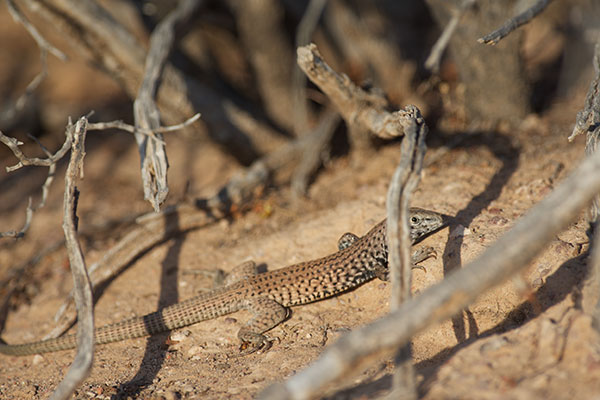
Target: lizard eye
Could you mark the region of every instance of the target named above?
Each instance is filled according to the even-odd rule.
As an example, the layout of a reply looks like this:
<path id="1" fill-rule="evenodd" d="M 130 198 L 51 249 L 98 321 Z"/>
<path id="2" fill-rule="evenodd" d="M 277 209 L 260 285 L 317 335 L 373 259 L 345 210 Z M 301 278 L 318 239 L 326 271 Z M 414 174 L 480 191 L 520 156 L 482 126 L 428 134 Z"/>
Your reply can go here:
<path id="1" fill-rule="evenodd" d="M 415 216 L 414 216 L 412 217 L 411 218 L 411 222 L 415 224 L 420 220 Z"/>

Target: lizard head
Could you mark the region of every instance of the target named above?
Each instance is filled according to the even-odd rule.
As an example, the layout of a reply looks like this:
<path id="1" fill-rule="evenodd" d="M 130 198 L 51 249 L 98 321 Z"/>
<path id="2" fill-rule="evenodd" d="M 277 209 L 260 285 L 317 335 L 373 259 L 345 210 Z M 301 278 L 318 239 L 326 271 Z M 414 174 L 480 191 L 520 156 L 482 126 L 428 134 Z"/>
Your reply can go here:
<path id="1" fill-rule="evenodd" d="M 450 221 L 452 217 L 432 211 L 416 208 L 411 208 L 410 211 L 409 222 L 411 234 L 411 239 L 414 243 L 418 241 L 429 234 L 438 230 L 447 225 Z"/>

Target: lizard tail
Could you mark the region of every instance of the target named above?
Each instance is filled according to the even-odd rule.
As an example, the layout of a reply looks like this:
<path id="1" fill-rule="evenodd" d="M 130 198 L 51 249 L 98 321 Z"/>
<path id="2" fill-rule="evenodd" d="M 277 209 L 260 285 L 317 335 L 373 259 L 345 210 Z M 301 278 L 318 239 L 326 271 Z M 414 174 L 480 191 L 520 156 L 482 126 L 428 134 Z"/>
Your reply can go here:
<path id="1" fill-rule="evenodd" d="M 136 317 L 116 323 L 103 326 L 95 330 L 95 344 L 104 344 L 152 335 L 187 326 L 206 320 L 211 319 L 237 311 L 239 307 L 234 304 L 228 304 L 228 288 L 224 288 L 166 307 L 161 310 L 140 317 Z M 0 352 L 7 355 L 20 356 L 52 352 L 77 348 L 77 339 L 75 334 L 70 334 L 61 337 L 30 343 L 10 345 L 0 339 Z"/>

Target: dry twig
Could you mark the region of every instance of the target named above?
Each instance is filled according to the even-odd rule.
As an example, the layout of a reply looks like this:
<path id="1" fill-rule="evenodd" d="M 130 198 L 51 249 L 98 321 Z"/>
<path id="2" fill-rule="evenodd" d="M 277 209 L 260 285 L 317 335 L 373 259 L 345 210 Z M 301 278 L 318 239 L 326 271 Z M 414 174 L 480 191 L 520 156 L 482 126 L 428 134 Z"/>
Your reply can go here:
<path id="1" fill-rule="evenodd" d="M 444 321 L 471 304 L 478 296 L 524 269 L 555 236 L 578 216 L 580 212 L 600 191 L 600 152 L 597 151 L 582 162 L 570 176 L 547 197 L 529 211 L 527 215 L 519 220 L 512 229 L 479 257 L 463 268 L 454 271 L 441 282 L 427 289 L 418 296 L 402 304 L 400 308 L 372 324 L 348 334 L 326 350 L 321 357 L 308 368 L 298 373 L 283 383 L 272 386 L 262 393 L 261 399 L 306 399 L 314 397 L 328 384 L 338 380 L 364 365 L 370 358 L 382 356 L 407 343 L 415 335 L 433 324 Z"/>
<path id="2" fill-rule="evenodd" d="M 272 120 L 288 131 L 293 131 L 293 101 L 291 79 L 294 65 L 293 52 L 290 45 L 286 39 L 283 6 L 280 1 L 274 0 L 242 1 L 234 0 L 228 2 L 230 8 L 235 13 L 241 41 L 245 48 L 257 80 L 257 87 L 266 111 Z"/>
<path id="3" fill-rule="evenodd" d="M 77 237 L 77 219 L 76 212 L 79 193 L 75 185 L 77 179 L 83 175 L 83 159 L 85 155 L 84 149 L 87 124 L 87 118 L 81 117 L 74 127 L 70 120 L 66 132 L 71 139 L 72 147 L 71 158 L 65 175 L 64 212 L 63 229 L 65 234 L 66 244 L 73 280 L 76 306 L 79 323 L 77 333 L 77 354 L 67 373 L 50 398 L 54 400 L 70 398 L 77 387 L 88 375 L 92 367 L 94 347 L 94 331 L 93 298 L 84 258 Z"/>
<path id="4" fill-rule="evenodd" d="M 308 130 L 309 114 L 309 106 L 307 101 L 306 86 L 306 77 L 295 62 L 292 74 L 293 109 L 294 117 L 294 132 L 296 136 L 302 135 Z M 308 5 L 297 27 L 295 44 L 297 48 L 309 44 L 327 1 L 328 0 L 311 0 Z"/>
<path id="5" fill-rule="evenodd" d="M 502 39 L 521 26 L 529 22 L 546 8 L 551 1 L 552 0 L 539 0 L 529 8 L 523 12 L 505 22 L 503 26 L 492 32 L 478 39 L 478 42 L 486 44 L 495 45 Z"/>
<path id="6" fill-rule="evenodd" d="M 131 98 L 136 98 L 141 84 L 146 56 L 143 45 L 122 25 L 94 0 L 47 0 L 43 2 L 28 0 L 23 0 L 30 10 L 45 19 L 50 26 L 60 29 L 71 42 L 76 50 L 120 84 Z M 198 112 L 203 114 L 202 122 L 208 127 L 207 132 L 211 137 L 244 163 L 251 163 L 260 154 L 269 152 L 285 142 L 285 139 L 266 124 L 254 119 L 253 115 L 226 99 L 215 90 L 191 76 L 184 74 L 168 62 L 162 74 L 161 83 L 157 89 L 156 102 L 166 122 L 180 121 Z"/>
<path id="7" fill-rule="evenodd" d="M 404 128 L 405 136 L 403 140 L 400 162 L 392 178 L 387 197 L 387 228 L 389 255 L 389 262 L 392 290 L 390 305 L 393 312 L 411 297 L 412 270 L 410 233 L 409 224 L 409 209 L 410 197 L 418 185 L 426 149 L 425 140 L 428 129 L 418 109 L 414 106 L 409 106 L 404 110 L 412 117 Z M 412 350 L 409 342 L 396 353 L 396 366 L 397 370 L 394 376 L 394 395 L 399 397 L 403 393 L 402 398 L 416 398 L 416 388 L 412 360 Z"/>
<path id="8" fill-rule="evenodd" d="M 340 121 L 339 113 L 331 109 L 324 111 L 319 124 L 315 127 L 314 131 L 305 142 L 304 150 L 300 161 L 296 167 L 291 182 L 291 187 L 295 197 L 306 195 L 308 188 L 309 180 L 319 166 L 323 158 L 323 152 L 329 153 L 328 147 L 334 132 Z"/>
<path id="9" fill-rule="evenodd" d="M 198 113 L 185 121 L 179 124 L 167 126 L 162 126 L 153 130 L 145 129 L 128 124 L 120 120 L 105 122 L 88 123 L 88 130 L 96 130 L 119 129 L 127 132 L 151 135 L 154 133 L 165 133 L 183 129 L 195 122 L 200 118 L 200 114 Z"/>
<path id="10" fill-rule="evenodd" d="M 40 50 L 40 54 L 41 70 L 26 87 L 24 92 L 10 108 L 2 114 L 1 120 L 6 124 L 10 125 L 11 121 L 15 121 L 18 115 L 26 106 L 32 95 L 46 77 L 48 73 L 47 60 L 47 53 L 50 53 L 62 61 L 67 61 L 67 56 L 61 51 L 48 42 L 39 32 L 27 19 L 16 5 L 13 0 L 6 0 L 8 10 L 14 21 L 21 24 L 29 33 L 36 42 Z"/>
<path id="11" fill-rule="evenodd" d="M 134 103 L 134 110 L 135 126 L 154 134 L 135 133 L 141 160 L 141 168 L 145 199 L 151 203 L 157 213 L 168 194 L 167 174 L 168 164 L 165 144 L 161 133 L 154 131 L 160 127 L 160 113 L 154 98 L 157 92 L 158 82 L 174 43 L 176 29 L 186 23 L 203 3 L 202 1 L 192 0 L 182 0 L 175 9 L 166 16 L 155 29 L 150 38 L 150 47 L 147 55 L 142 82 Z"/>
<path id="12" fill-rule="evenodd" d="M 355 85 L 345 74 L 340 75 L 329 66 L 322 58 L 315 44 L 297 48 L 298 64 L 312 82 L 316 84 L 328 97 L 349 126 L 358 125 L 367 129 L 377 136 L 383 139 L 391 139 L 404 135 L 402 122 L 407 118 L 402 111 L 391 113 L 386 110 L 387 102 L 379 96 L 368 93 Z"/>
<path id="13" fill-rule="evenodd" d="M 586 133 L 586 146 L 585 151 L 588 156 L 595 153 L 599 147 L 598 141 L 600 133 L 600 40 L 595 44 L 595 50 L 593 58 L 593 64 L 595 75 L 590 84 L 584 104 L 583 110 L 578 113 L 573 131 L 567 140 L 571 141 L 580 134 Z M 598 220 L 600 216 L 600 196 L 596 196 L 591 204 L 589 212 L 590 224 L 590 234 L 593 233 L 590 263 L 592 271 L 590 279 L 595 283 L 596 290 L 600 289 L 600 236 L 598 232 L 599 227 Z M 600 332 L 600 299 L 598 299 L 592 316 L 595 329 Z"/>
<path id="14" fill-rule="evenodd" d="M 71 145 L 71 139 L 68 135 L 60 149 L 54 154 L 50 154 L 46 148 L 36 139 L 32 137 L 40 146 L 46 155 L 46 159 L 38 158 L 30 158 L 25 156 L 19 147 L 23 143 L 14 138 L 9 137 L 0 132 L 0 142 L 4 143 L 13 153 L 19 162 L 13 166 L 6 167 L 6 172 L 11 172 L 28 165 L 39 166 L 45 166 L 49 167 L 47 176 L 42 188 L 42 197 L 36 207 L 32 206 L 32 201 L 31 196 L 28 200 L 28 205 L 26 211 L 26 219 L 22 228 L 18 231 L 13 230 L 5 232 L 0 232 L 0 238 L 4 237 L 23 238 L 29 228 L 34 212 L 44 206 L 46 202 L 50 186 L 53 181 L 56 169 L 56 164 L 66 153 Z"/>
<path id="15" fill-rule="evenodd" d="M 442 56 L 461 18 L 465 13 L 468 10 L 475 4 L 475 0 L 463 0 L 458 9 L 446 25 L 442 33 L 432 48 L 431 51 L 424 64 L 427 69 L 435 73 L 438 73 Z"/>

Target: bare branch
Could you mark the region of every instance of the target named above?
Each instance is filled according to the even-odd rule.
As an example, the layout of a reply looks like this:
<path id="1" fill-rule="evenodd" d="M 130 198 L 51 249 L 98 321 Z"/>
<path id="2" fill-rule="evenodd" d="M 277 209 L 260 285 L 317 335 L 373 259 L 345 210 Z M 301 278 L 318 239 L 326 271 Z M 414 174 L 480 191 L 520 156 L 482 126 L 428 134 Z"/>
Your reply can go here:
<path id="1" fill-rule="evenodd" d="M 24 238 L 25 234 L 29 228 L 32 218 L 34 211 L 32 207 L 32 199 L 30 196 L 28 199 L 28 204 L 26 210 L 26 218 L 22 228 L 18 231 L 13 230 L 2 232 L 0 232 L 0 238 L 11 237 L 17 239 Z"/>
<path id="2" fill-rule="evenodd" d="M 31 96 L 47 76 L 48 72 L 47 61 L 47 52 L 52 54 L 63 62 L 69 60 L 65 54 L 49 43 L 27 19 L 16 5 L 13 0 L 6 0 L 8 10 L 14 21 L 21 24 L 29 33 L 36 42 L 40 50 L 41 71 L 37 74 L 27 86 L 24 92 L 9 110 L 4 113 L 3 120 L 10 121 L 14 119 L 18 112 L 24 108 Z"/>
<path id="3" fill-rule="evenodd" d="M 589 136 L 590 130 L 596 129 L 600 123 L 600 41 L 595 44 L 595 50 L 593 60 L 593 64 L 595 75 L 591 83 L 584 103 L 584 107 L 582 111 L 578 112 L 576 119 L 575 125 L 571 134 L 568 138 L 569 141 L 573 141 L 578 134 L 588 133 Z"/>
<path id="4" fill-rule="evenodd" d="M 158 80 L 161 75 L 173 45 L 175 36 L 175 29 L 185 23 L 204 2 L 193 0 L 182 0 L 174 10 L 157 26 L 150 39 L 150 48 L 146 60 L 144 76 L 137 97 L 134 102 L 134 115 L 136 127 L 155 132 L 150 134 L 135 133 L 141 160 L 142 179 L 145 199 L 149 201 L 157 213 L 168 194 L 167 172 L 168 163 L 165 145 L 161 133 L 154 131 L 160 127 L 160 113 L 154 99 L 157 92 Z"/>
<path id="5" fill-rule="evenodd" d="M 309 113 L 306 91 L 306 76 L 300 69 L 296 63 L 293 68 L 292 77 L 293 109 L 294 117 L 294 132 L 297 137 L 305 133 L 308 129 Z M 312 36 L 326 4 L 328 0 L 311 0 L 308 5 L 297 27 L 296 36 L 296 48 L 309 44 Z"/>
<path id="6" fill-rule="evenodd" d="M 315 129 L 313 134 L 309 135 L 309 139 L 305 143 L 303 154 L 301 160 L 295 169 L 291 182 L 292 190 L 295 196 L 301 196 L 306 194 L 309 180 L 321 163 L 326 147 L 329 154 L 328 145 L 341 119 L 338 113 L 332 109 L 329 109 L 324 112 L 320 122 Z"/>
<path id="7" fill-rule="evenodd" d="M 227 3 L 235 15 L 241 41 L 244 45 L 255 74 L 258 89 L 265 109 L 269 116 L 280 126 L 289 131 L 293 129 L 292 69 L 294 65 L 293 51 L 290 44 L 286 39 L 283 6 L 278 0 L 242 1 L 234 0 Z"/>
<path id="8" fill-rule="evenodd" d="M 194 77 L 183 73 L 167 62 L 162 73 L 161 84 L 157 87 L 156 100 L 162 116 L 167 121 L 180 121 L 199 111 L 203 116 L 202 121 L 206 126 L 205 133 L 244 163 L 251 163 L 261 154 L 274 150 L 285 142 L 285 138 L 269 126 L 258 119 L 251 113 L 228 100 L 215 90 Z M 47 0 L 43 2 L 30 0 L 23 0 L 30 10 L 44 18 L 47 24 L 60 30 L 71 42 L 76 50 L 120 84 L 132 99 L 137 97 L 144 71 L 142 67 L 146 60 L 145 46 L 121 24 L 94 0 Z"/>
<path id="9" fill-rule="evenodd" d="M 315 44 L 297 48 L 298 64 L 312 82 L 316 84 L 327 95 L 349 126 L 357 124 L 369 130 L 375 135 L 384 139 L 389 139 L 404 135 L 402 120 L 406 122 L 409 118 L 401 111 L 390 113 L 386 111 L 387 101 L 379 96 L 368 93 L 355 85 L 345 74 L 340 75 L 331 68 L 322 58 Z"/>
<path id="10" fill-rule="evenodd" d="M 88 123 L 88 130 L 97 130 L 118 129 L 132 133 L 140 133 L 150 135 L 155 132 L 160 133 L 166 133 L 182 129 L 197 121 L 200 117 L 200 113 L 198 113 L 193 116 L 182 123 L 168 126 L 162 126 L 153 130 L 148 130 L 136 127 L 119 120 L 107 122 Z"/>
<path id="11" fill-rule="evenodd" d="M 572 141 L 578 134 L 586 133 L 586 144 L 585 151 L 588 156 L 594 154 L 599 147 L 600 123 L 600 39 L 596 44 L 593 59 L 593 64 L 595 75 L 591 82 L 586 97 L 583 110 L 578 113 L 573 131 L 567 140 Z M 596 290 L 600 290 L 600 236 L 599 232 L 600 226 L 598 222 L 600 217 L 600 196 L 596 196 L 593 200 L 589 212 L 590 225 L 588 231 L 592 245 L 590 261 L 591 272 L 589 280 L 593 283 Z M 593 323 L 593 328 L 600 332 L 600 299 L 597 299 L 596 306 L 592 313 Z"/>
<path id="12" fill-rule="evenodd" d="M 44 159 L 38 158 L 29 158 L 24 155 L 19 148 L 23 143 L 14 138 L 3 135 L 0 131 L 0 141 L 12 150 L 14 155 L 20 160 L 19 163 L 11 167 L 6 167 L 7 172 L 11 172 L 26 165 L 49 166 L 48 174 L 42 188 L 42 197 L 37 206 L 32 206 L 32 198 L 30 197 L 28 201 L 28 205 L 26 209 L 26 218 L 23 227 L 18 231 L 14 231 L 0 232 L 0 238 L 7 237 L 20 238 L 24 237 L 31 224 L 33 213 L 44 206 L 48 196 L 49 188 L 54 179 L 57 161 L 61 159 L 66 153 L 71 142 L 71 138 L 67 137 L 64 144 L 56 154 L 52 154 L 34 137 L 30 136 L 42 149 L 48 158 Z"/>
<path id="13" fill-rule="evenodd" d="M 471 8 L 475 4 L 475 0 L 463 0 L 458 10 L 454 14 L 445 27 L 442 33 L 432 48 L 430 54 L 427 58 L 424 65 L 429 70 L 435 73 L 438 73 L 442 56 L 461 18 L 467 10 Z"/>
<path id="14" fill-rule="evenodd" d="M 392 311 L 397 310 L 401 304 L 411 298 L 412 271 L 410 231 L 409 226 L 409 211 L 410 197 L 418 185 L 423 164 L 423 159 L 426 151 L 425 140 L 428 129 L 417 107 L 408 105 L 405 110 L 413 116 L 409 126 L 405 127 L 400 162 L 392 178 L 387 197 L 387 230 L 389 254 L 389 266 L 391 277 L 392 290 L 390 303 Z M 412 363 L 412 350 L 409 342 L 398 351 L 395 358 L 397 371 L 394 375 L 394 390 L 398 396 L 400 392 L 404 393 L 403 398 L 416 398 L 416 388 Z"/>
<path id="15" fill-rule="evenodd" d="M 536 16 L 544 10 L 551 1 L 552 0 L 538 0 L 535 4 L 525 11 L 505 22 L 503 26 L 492 32 L 478 39 L 478 42 L 486 44 L 495 45 L 502 39 L 521 26 L 531 21 Z"/>
<path id="16" fill-rule="evenodd" d="M 63 230 L 65 234 L 66 244 L 73 279 L 76 307 L 79 322 L 77 332 L 77 354 L 67 373 L 50 398 L 56 400 L 70 398 L 77 387 L 89 374 L 92 366 L 94 349 L 94 331 L 93 298 L 84 258 L 77 237 L 77 221 L 76 210 L 79 193 L 75 185 L 77 180 L 82 174 L 87 121 L 86 117 L 81 117 L 73 128 L 71 121 L 67 127 L 67 136 L 71 136 L 72 148 L 71 159 L 67 168 L 65 179 L 64 210 Z"/>
<path id="17" fill-rule="evenodd" d="M 48 42 L 30 22 L 26 18 L 22 13 L 17 7 L 13 0 L 6 0 L 8 10 L 14 20 L 22 25 L 30 34 L 40 48 L 44 52 L 48 52 L 52 54 L 59 59 L 64 62 L 68 60 L 68 57 L 61 51 Z"/>
<path id="18" fill-rule="evenodd" d="M 352 332 L 341 338 L 324 352 L 322 356 L 308 368 L 296 374 L 284 383 L 273 385 L 262 393 L 261 399 L 308 399 L 316 396 L 324 386 L 345 376 L 361 366 L 370 357 L 382 356 L 407 343 L 415 335 L 432 325 L 444 321 L 471 304 L 478 296 L 524 269 L 555 236 L 578 216 L 580 212 L 600 190 L 600 151 L 585 159 L 567 179 L 516 223 L 513 228 L 478 258 L 463 268 L 455 270 L 441 282 L 425 290 L 418 296 L 402 304 L 399 309 L 370 325 Z"/>
<path id="19" fill-rule="evenodd" d="M 71 145 L 71 139 L 67 137 L 61 148 L 53 155 L 45 159 L 37 158 L 30 158 L 25 156 L 18 146 L 22 145 L 23 143 L 14 138 L 6 136 L 0 131 L 0 141 L 12 150 L 13 153 L 20 162 L 13 166 L 6 167 L 6 172 L 12 172 L 24 166 L 34 165 L 35 166 L 50 166 L 60 160 L 68 151 Z"/>

